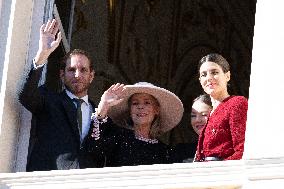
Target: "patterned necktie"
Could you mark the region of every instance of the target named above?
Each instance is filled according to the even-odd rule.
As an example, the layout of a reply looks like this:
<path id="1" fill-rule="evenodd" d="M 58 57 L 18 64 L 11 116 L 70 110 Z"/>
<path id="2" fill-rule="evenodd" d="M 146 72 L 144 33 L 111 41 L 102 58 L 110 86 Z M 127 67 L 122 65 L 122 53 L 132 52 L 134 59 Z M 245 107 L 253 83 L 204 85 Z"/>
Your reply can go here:
<path id="1" fill-rule="evenodd" d="M 76 98 L 72 99 L 76 102 L 77 108 L 77 117 L 78 125 L 80 136 L 82 136 L 82 113 L 81 106 L 84 101 L 83 99 L 74 99 Z"/>

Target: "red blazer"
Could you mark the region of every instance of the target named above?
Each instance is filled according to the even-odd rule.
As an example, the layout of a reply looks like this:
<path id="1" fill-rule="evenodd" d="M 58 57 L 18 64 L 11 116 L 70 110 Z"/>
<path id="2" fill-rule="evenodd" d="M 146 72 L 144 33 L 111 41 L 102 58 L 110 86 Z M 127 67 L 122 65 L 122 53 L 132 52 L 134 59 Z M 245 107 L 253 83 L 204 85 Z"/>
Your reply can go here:
<path id="1" fill-rule="evenodd" d="M 196 155 L 196 161 L 203 161 L 203 158 L 208 157 L 218 157 L 224 160 L 237 160 L 241 159 L 244 151 L 245 133 L 247 116 L 248 102 L 246 98 L 242 96 L 231 96 L 227 98 L 220 104 L 218 106 L 209 118 L 206 125 L 202 131 L 199 137 L 198 145 Z"/>

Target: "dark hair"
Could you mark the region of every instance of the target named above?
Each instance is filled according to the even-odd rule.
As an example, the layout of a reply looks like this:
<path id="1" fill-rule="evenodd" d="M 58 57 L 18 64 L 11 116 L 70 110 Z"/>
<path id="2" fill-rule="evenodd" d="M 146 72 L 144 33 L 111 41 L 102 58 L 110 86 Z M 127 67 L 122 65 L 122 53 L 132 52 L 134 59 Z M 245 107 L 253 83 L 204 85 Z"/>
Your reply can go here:
<path id="1" fill-rule="evenodd" d="M 92 62 L 91 57 L 88 52 L 85 51 L 80 49 L 73 49 L 73 50 L 68 52 L 62 59 L 60 65 L 60 69 L 63 70 L 65 69 L 67 61 L 69 61 L 70 60 L 72 56 L 77 55 L 82 55 L 86 56 L 89 61 L 89 66 L 91 71 L 95 70 L 94 69 L 93 63 Z"/>
<path id="2" fill-rule="evenodd" d="M 212 108 L 212 103 L 209 95 L 207 94 L 203 94 L 197 97 L 193 100 L 193 103 L 199 100 Z"/>
<path id="3" fill-rule="evenodd" d="M 210 61 L 208 62 L 213 62 L 219 65 L 222 69 L 224 73 L 228 73 L 226 72 L 230 71 L 230 66 L 228 62 L 222 55 L 216 53 L 212 53 L 210 54 L 209 54 L 201 58 L 198 65 L 198 70 L 200 70 L 201 65 L 204 63 Z"/>

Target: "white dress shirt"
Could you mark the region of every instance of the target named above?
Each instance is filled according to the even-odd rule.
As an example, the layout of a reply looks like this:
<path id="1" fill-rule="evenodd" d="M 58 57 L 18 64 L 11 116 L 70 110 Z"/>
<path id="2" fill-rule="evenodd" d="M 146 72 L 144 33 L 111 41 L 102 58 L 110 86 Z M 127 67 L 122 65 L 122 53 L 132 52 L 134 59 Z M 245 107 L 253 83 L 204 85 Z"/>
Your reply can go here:
<path id="1" fill-rule="evenodd" d="M 82 116 L 82 132 L 81 141 L 83 140 L 88 133 L 90 126 L 91 120 L 91 116 L 93 109 L 92 110 L 92 105 L 90 104 L 88 99 L 88 95 L 85 96 L 79 99 L 85 100 L 84 101 L 81 106 Z M 76 98 L 77 99 L 79 98 L 77 97 L 69 91 L 67 89 L 66 91 L 67 95 L 72 99 Z M 77 106 L 76 103 L 77 102 L 73 102 L 75 106 Z"/>
<path id="2" fill-rule="evenodd" d="M 80 99 L 83 99 L 84 101 L 81 106 L 82 116 L 82 130 L 81 141 L 83 140 L 88 133 L 90 127 L 91 119 L 91 115 L 93 110 L 91 105 L 88 100 L 88 95 L 85 96 Z M 66 89 L 66 91 L 67 95 L 72 99 L 75 98 L 79 99 L 75 95 Z M 33 60 L 33 68 L 36 69 L 37 69 L 45 65 L 47 63 L 45 62 L 44 64 L 40 65 L 36 65 L 34 59 Z M 77 106 L 76 102 L 72 102 L 76 105 L 74 106 Z"/>

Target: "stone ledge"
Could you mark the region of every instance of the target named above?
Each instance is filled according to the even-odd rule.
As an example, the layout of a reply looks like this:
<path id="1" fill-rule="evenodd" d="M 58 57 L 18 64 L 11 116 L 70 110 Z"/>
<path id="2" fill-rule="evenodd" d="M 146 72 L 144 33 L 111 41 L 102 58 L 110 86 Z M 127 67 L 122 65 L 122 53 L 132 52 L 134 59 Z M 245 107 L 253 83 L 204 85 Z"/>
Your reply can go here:
<path id="1" fill-rule="evenodd" d="M 154 165 L 121 167 L 109 168 L 111 167 L 101 168 L 87 169 L 60 171 L 21 172 L 13 173 L 4 173 L 0 174 L 0 187 L 4 189 L 20 189 L 25 188 L 34 189 L 57 188 L 66 189 L 107 188 L 144 188 L 191 189 L 226 189 L 253 188 L 266 188 L 273 185 L 273 189 L 279 187 L 284 188 L 284 158 L 266 158 L 264 159 L 257 159 L 234 161 L 211 162 L 201 163 L 160 164 Z"/>

